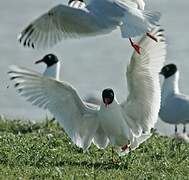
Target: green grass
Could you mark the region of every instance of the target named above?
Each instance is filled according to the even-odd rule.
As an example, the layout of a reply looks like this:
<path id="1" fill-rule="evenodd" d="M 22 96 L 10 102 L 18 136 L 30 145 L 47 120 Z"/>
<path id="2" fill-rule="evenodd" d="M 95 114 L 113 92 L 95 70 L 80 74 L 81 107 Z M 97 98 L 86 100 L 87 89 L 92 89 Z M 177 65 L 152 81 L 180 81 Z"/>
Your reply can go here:
<path id="1" fill-rule="evenodd" d="M 0 179 L 71 179 L 140 179 L 189 179 L 189 144 L 170 138 L 162 137 L 155 135 L 130 154 L 121 158 L 115 156 L 118 162 L 114 165 L 111 161 L 111 149 L 110 147 L 105 150 L 99 150 L 93 146 L 89 150 L 86 154 L 82 153 L 82 150 L 73 145 L 70 140 L 65 134 L 60 126 L 56 122 L 48 121 L 34 124 L 30 122 L 0 120 Z"/>

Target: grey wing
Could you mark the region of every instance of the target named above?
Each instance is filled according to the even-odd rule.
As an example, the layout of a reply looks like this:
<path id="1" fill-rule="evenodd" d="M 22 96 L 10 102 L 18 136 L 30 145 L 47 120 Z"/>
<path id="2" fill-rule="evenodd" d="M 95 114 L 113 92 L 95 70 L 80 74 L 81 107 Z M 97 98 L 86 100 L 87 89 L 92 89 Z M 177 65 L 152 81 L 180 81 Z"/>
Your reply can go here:
<path id="1" fill-rule="evenodd" d="M 178 124 L 182 123 L 185 124 L 189 123 L 189 96 L 184 95 L 180 94 L 175 94 L 172 96 L 168 96 L 164 104 L 163 106 L 162 104 L 159 114 L 160 118 L 164 121 L 168 123 L 174 124 Z"/>
<path id="2" fill-rule="evenodd" d="M 65 131 L 76 145 L 86 150 L 90 145 L 99 123 L 97 117 L 98 107 L 90 107 L 84 104 L 85 103 L 81 100 L 76 91 L 71 85 L 65 82 L 59 82 L 54 79 L 46 77 L 34 71 L 24 68 L 16 66 L 12 66 L 9 74 L 12 80 L 16 81 L 15 87 L 18 91 L 20 95 L 25 97 L 27 101 L 31 102 L 34 105 L 44 109 L 48 109 L 60 123 L 63 127 Z"/>

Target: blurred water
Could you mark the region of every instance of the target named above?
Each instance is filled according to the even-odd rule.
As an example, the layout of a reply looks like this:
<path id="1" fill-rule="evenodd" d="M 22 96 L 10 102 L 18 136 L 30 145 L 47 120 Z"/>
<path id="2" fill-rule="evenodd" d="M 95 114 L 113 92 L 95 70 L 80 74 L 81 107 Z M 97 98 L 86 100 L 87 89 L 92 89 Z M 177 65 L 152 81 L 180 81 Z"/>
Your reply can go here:
<path id="1" fill-rule="evenodd" d="M 18 33 L 32 20 L 53 6 L 63 1 L 60 0 L 45 0 L 31 1 L 21 0 L 17 1 L 7 0 L 6 1 L 0 0 L 0 15 L 1 19 L 0 24 L 0 55 L 1 59 L 0 74 L 0 113 L 12 117 L 34 120 L 41 119 L 45 117 L 47 113 L 34 107 L 18 96 L 8 79 L 7 73 L 9 65 L 16 64 L 35 69 L 41 72 L 45 67 L 41 65 L 39 66 L 33 65 L 34 61 L 40 58 L 45 54 L 51 52 L 55 53 L 61 60 L 62 66 L 61 79 L 68 81 L 78 89 L 79 94 L 83 97 L 87 94 L 99 92 L 100 93 L 105 87 L 111 87 L 115 90 L 117 97 L 120 102 L 126 98 L 127 92 L 125 78 L 125 68 L 133 50 L 131 48 L 127 40 L 121 39 L 119 30 L 108 35 L 76 40 L 71 40 L 63 41 L 55 47 L 49 50 L 43 51 L 35 51 L 31 49 L 26 49 L 20 46 L 17 40 Z M 189 13 L 188 9 L 189 5 L 189 1 L 183 0 L 182 2 L 177 0 L 162 0 L 154 1 L 146 0 L 146 8 L 156 10 L 162 12 L 161 24 L 166 31 L 168 44 L 168 53 L 167 62 L 175 62 L 181 71 L 180 87 L 183 93 L 189 94 L 189 83 L 188 72 L 189 65 L 188 60 L 189 48 L 188 44 L 189 40 Z M 157 125 L 158 129 L 163 132 L 168 132 L 172 127 L 159 121 Z"/>

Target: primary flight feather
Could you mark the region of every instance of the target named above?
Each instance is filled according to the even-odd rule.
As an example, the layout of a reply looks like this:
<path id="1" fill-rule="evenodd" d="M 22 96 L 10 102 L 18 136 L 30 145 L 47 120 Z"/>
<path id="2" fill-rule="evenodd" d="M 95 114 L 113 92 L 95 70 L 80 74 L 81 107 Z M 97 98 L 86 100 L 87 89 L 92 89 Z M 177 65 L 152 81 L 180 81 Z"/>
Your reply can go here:
<path id="1" fill-rule="evenodd" d="M 36 19 L 25 28 L 20 34 L 18 38 L 21 44 L 22 44 L 26 47 L 39 48 L 47 48 L 53 46 L 63 39 L 72 38 L 77 38 L 89 36 L 94 36 L 102 34 L 107 34 L 120 27 L 121 33 L 123 38 L 130 38 L 131 44 L 140 54 L 140 47 L 133 43 L 130 37 L 134 37 L 144 33 L 148 33 L 148 35 L 154 39 L 148 32 L 156 25 L 160 17 L 160 13 L 148 11 L 144 11 L 144 5 L 143 1 L 115 0 L 92 0 L 85 6 L 83 2 L 81 7 L 70 2 L 70 6 L 61 4 L 54 7 Z"/>

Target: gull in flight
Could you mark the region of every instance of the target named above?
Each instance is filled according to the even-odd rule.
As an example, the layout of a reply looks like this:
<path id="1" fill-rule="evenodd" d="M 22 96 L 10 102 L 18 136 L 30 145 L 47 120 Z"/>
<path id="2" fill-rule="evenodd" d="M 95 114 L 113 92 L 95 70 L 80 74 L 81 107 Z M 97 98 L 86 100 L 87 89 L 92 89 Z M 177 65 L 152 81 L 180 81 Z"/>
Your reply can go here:
<path id="1" fill-rule="evenodd" d="M 62 82 L 26 68 L 15 66 L 10 67 L 9 75 L 11 76 L 11 80 L 16 81 L 15 85 L 20 95 L 25 97 L 27 101 L 41 108 L 48 109 L 60 123 L 64 128 L 65 131 L 75 144 L 85 150 L 89 148 L 92 142 L 100 148 L 105 148 L 110 143 L 120 155 L 128 151 L 129 146 L 133 151 L 141 143 L 150 136 L 150 132 L 157 120 L 160 104 L 160 87 L 158 74 L 165 60 L 166 48 L 164 37 L 160 29 L 156 29 L 150 33 L 158 39 L 158 43 L 150 40 L 146 35 L 140 40 L 139 44 L 142 45 L 141 54 L 134 52 L 130 62 L 127 68 L 127 81 L 129 92 L 127 99 L 123 103 L 119 103 L 116 98 L 115 92 L 111 88 L 107 88 L 102 91 L 102 100 L 100 106 L 84 102 L 79 96 L 75 88 L 67 82 Z"/>
<path id="2" fill-rule="evenodd" d="M 162 97 L 161 108 L 159 114 L 160 117 L 164 122 L 175 125 L 175 134 L 177 134 L 177 125 L 179 124 L 183 124 L 183 133 L 186 133 L 186 124 L 189 123 L 189 96 L 180 93 L 178 84 L 179 82 L 179 72 L 176 65 L 174 64 L 169 64 L 165 66 L 161 70 L 160 74 L 164 76 L 164 81 L 162 87 Z"/>
<path id="3" fill-rule="evenodd" d="M 151 38 L 156 41 L 158 40 L 151 34 L 149 32 L 158 22 L 160 18 L 160 13 L 158 12 L 144 11 L 144 4 L 143 0 L 91 0 L 87 5 L 83 2 L 76 4 L 82 0 L 73 1 L 71 0 L 68 5 L 61 4 L 54 7 L 47 12 L 43 14 L 32 22 L 22 31 L 18 37 L 20 43 L 26 47 L 39 48 L 45 48 L 53 46 L 63 39 L 85 37 L 94 36 L 102 34 L 107 34 L 120 27 L 122 38 L 129 38 L 131 44 L 134 49 L 140 54 L 141 47 L 137 44 L 132 41 L 131 37 L 139 36 L 145 32 Z"/>

